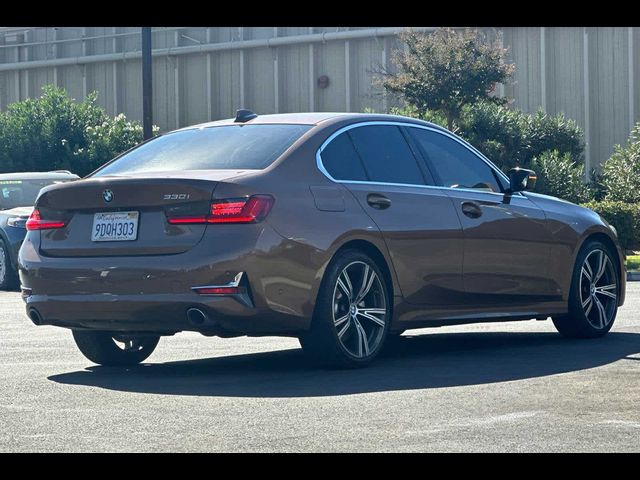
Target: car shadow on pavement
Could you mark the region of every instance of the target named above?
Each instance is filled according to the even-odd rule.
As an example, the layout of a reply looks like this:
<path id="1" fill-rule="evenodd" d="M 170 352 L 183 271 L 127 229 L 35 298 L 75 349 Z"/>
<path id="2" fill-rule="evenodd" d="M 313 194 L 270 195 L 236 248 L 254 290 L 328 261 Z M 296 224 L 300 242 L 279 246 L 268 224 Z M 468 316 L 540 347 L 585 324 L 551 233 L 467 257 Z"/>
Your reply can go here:
<path id="1" fill-rule="evenodd" d="M 301 397 L 328 396 L 415 389 L 425 389 L 493 383 L 547 376 L 588 369 L 627 359 L 640 352 L 640 333 L 611 333 L 604 338 L 593 340 L 567 340 L 554 333 L 493 333 L 445 333 L 403 336 L 388 343 L 380 358 L 368 368 L 351 370 L 321 369 L 308 362 L 300 349 L 296 349 L 144 365 L 131 368 L 90 367 L 84 370 L 49 376 L 50 380 L 63 384 L 91 386 L 119 391 L 156 394 L 235 397 Z"/>

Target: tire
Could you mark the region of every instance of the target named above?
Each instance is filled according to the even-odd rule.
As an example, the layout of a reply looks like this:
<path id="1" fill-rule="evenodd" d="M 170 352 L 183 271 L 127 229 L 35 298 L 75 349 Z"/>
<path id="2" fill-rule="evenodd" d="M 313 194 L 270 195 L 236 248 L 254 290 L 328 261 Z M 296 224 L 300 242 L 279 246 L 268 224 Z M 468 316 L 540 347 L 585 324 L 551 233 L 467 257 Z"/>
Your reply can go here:
<path id="1" fill-rule="evenodd" d="M 0 290 L 15 290 L 18 284 L 18 276 L 16 271 L 12 264 L 9 251 L 4 240 L 0 239 Z"/>
<path id="2" fill-rule="evenodd" d="M 310 330 L 301 335 L 299 339 L 304 352 L 315 362 L 327 366 L 352 368 L 365 366 L 375 359 L 383 347 L 388 331 L 391 318 L 391 297 L 385 278 L 377 264 L 367 255 L 357 250 L 347 250 L 337 253 L 327 268 L 320 287 Z M 362 279 L 366 280 L 364 290 L 362 284 Z"/>
<path id="3" fill-rule="evenodd" d="M 86 358 L 95 363 L 106 366 L 132 366 L 140 363 L 150 356 L 155 349 L 159 341 L 160 336 L 131 336 L 119 335 L 109 332 L 95 331 L 73 330 L 73 336 L 76 344 Z"/>
<path id="4" fill-rule="evenodd" d="M 612 327 L 617 313 L 618 303 L 618 294 L 620 286 L 620 274 L 615 255 L 607 245 L 598 241 L 589 241 L 583 247 L 577 257 L 573 272 L 567 314 L 553 317 L 553 322 L 556 328 L 561 335 L 568 338 L 597 338 L 605 335 Z"/>

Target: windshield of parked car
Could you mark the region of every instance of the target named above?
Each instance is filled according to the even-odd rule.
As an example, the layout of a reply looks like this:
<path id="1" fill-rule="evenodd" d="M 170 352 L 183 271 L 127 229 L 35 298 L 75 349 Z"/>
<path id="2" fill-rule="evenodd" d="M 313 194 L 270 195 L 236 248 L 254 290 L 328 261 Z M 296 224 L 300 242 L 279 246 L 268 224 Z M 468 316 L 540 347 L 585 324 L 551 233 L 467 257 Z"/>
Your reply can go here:
<path id="1" fill-rule="evenodd" d="M 24 206 L 33 206 L 40 190 L 46 186 L 56 183 L 60 183 L 60 180 L 44 179 L 34 179 L 30 180 L 0 180 L 0 209 L 4 210 Z"/>
<path id="2" fill-rule="evenodd" d="M 258 125 L 230 125 L 198 128 L 179 131 L 163 135 L 132 150 L 96 172 L 93 176 L 124 175 L 140 172 L 159 171 L 170 171 L 210 169 L 264 169 L 272 163 L 299 138 L 310 129 L 312 125 L 286 124 L 260 124 Z"/>

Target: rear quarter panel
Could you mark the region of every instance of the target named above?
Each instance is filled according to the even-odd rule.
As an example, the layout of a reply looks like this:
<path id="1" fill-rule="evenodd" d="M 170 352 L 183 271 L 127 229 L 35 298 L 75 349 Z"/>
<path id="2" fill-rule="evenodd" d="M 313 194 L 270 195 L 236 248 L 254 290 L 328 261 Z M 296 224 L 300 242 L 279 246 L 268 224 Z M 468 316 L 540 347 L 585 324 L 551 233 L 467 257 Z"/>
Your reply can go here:
<path id="1" fill-rule="evenodd" d="M 390 272 L 392 286 L 396 295 L 401 295 L 385 243 L 379 230 L 346 187 L 328 180 L 316 167 L 316 151 L 325 139 L 346 122 L 332 122 L 326 126 L 316 127 L 302 137 L 300 141 L 273 165 L 258 175 L 244 177 L 231 184 L 221 183 L 215 191 L 215 197 L 252 194 L 272 194 L 276 201 L 266 221 L 284 240 L 274 247 L 281 251 L 270 256 L 272 265 L 262 273 L 260 280 L 267 302 L 289 305 L 293 313 L 311 318 L 317 295 L 326 267 L 336 252 L 349 241 L 363 240 L 375 246 L 384 257 Z M 335 201 L 329 201 L 328 196 L 336 196 Z M 283 298 L 282 292 L 287 292 L 287 298 Z"/>

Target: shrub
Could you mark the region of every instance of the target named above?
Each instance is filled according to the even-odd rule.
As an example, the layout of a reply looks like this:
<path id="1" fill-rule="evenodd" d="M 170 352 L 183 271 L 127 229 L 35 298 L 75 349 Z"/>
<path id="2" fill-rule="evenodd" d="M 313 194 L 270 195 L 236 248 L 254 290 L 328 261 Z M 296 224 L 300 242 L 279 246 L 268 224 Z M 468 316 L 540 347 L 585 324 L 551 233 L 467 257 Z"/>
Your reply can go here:
<path id="1" fill-rule="evenodd" d="M 606 193 L 606 198 L 610 200 L 618 200 L 631 203 L 636 203 L 640 202 L 640 121 L 633 129 L 625 147 L 616 144 L 613 155 L 603 164 L 601 182 Z"/>
<path id="2" fill-rule="evenodd" d="M 574 162 L 581 163 L 583 159 L 584 145 L 582 131 L 575 121 L 566 119 L 561 113 L 551 117 L 540 110 L 533 115 L 503 106 L 485 102 L 481 102 L 467 107 L 463 118 L 460 134 L 505 171 L 518 165 L 524 168 L 529 168 L 533 159 L 542 155 L 545 151 L 556 150 L 561 154 L 569 153 Z"/>
<path id="3" fill-rule="evenodd" d="M 590 202 L 582 205 L 593 210 L 598 213 L 616 228 L 621 245 L 625 248 L 630 248 L 640 243 L 640 205 L 627 203 L 620 201 L 605 200 L 600 202 Z"/>
<path id="4" fill-rule="evenodd" d="M 109 160 L 140 142 L 143 138 L 142 129 L 139 123 L 127 121 L 123 114 L 111 119 L 97 101 L 97 93 L 90 93 L 83 102 L 76 102 L 68 96 L 65 90 L 51 86 L 45 86 L 41 97 L 22 101 L 9 105 L 5 112 L 0 113 L 0 172 L 25 171 L 43 171 L 61 169 L 67 169 L 83 176 Z"/>
<path id="5" fill-rule="evenodd" d="M 490 42 L 486 35 L 474 30 L 455 30 L 447 28 L 441 28 L 432 33 L 423 33 L 407 30 L 399 36 L 408 48 L 396 50 L 392 58 L 397 70 L 380 72 L 382 86 L 388 91 L 398 95 L 423 115 L 429 110 L 441 112 L 446 120 L 447 127 L 452 131 L 465 105 L 471 104 L 483 99 L 487 101 L 500 102 L 505 100 L 490 95 L 496 84 L 505 82 L 511 75 L 515 66 L 505 62 L 506 50 L 500 45 L 499 38 Z"/>
<path id="6" fill-rule="evenodd" d="M 636 255 L 638 256 L 628 256 L 627 259 L 626 263 L 626 267 L 628 271 L 639 271 L 640 269 L 640 255 Z"/>
<path id="7" fill-rule="evenodd" d="M 584 150 L 583 131 L 574 120 L 566 119 L 562 113 L 552 116 L 547 114 L 541 109 L 534 115 L 522 114 L 524 137 L 520 161 L 526 164 L 543 152 L 551 150 L 556 150 L 570 155 L 575 162 L 582 162 Z"/>
<path id="8" fill-rule="evenodd" d="M 143 138 L 143 126 L 137 122 L 133 122 L 127 121 L 124 114 L 120 114 L 112 119 L 110 118 L 100 124 L 93 126 L 87 126 L 85 131 L 87 140 L 87 146 L 86 151 L 77 152 L 76 156 L 81 161 L 86 164 L 88 171 L 92 171 L 117 155 L 127 150 L 141 142 Z M 157 126 L 155 132 L 157 133 Z"/>
<path id="9" fill-rule="evenodd" d="M 517 165 L 520 158 L 525 140 L 525 122 L 523 118 L 526 114 L 519 111 L 490 103 L 482 102 L 468 107 L 465 111 L 461 126 L 460 134 L 496 164 L 505 171 Z M 520 162 L 521 166 L 525 167 L 524 163 Z"/>
<path id="10" fill-rule="evenodd" d="M 538 178 L 535 191 L 541 193 L 558 197 L 574 203 L 581 203 L 593 200 L 594 194 L 589 185 L 585 184 L 584 179 L 584 166 L 574 161 L 570 153 L 559 154 L 558 150 L 543 152 L 539 157 L 533 159 L 531 167 L 536 171 Z"/>

